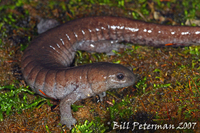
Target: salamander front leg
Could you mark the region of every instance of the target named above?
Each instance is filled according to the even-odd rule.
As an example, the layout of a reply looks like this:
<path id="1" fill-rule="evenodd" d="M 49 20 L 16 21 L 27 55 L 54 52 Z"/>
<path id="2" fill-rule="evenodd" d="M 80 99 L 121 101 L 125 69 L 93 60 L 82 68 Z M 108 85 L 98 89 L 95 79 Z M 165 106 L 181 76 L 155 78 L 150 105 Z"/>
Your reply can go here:
<path id="1" fill-rule="evenodd" d="M 77 121 L 75 120 L 77 119 L 73 118 L 71 111 L 71 105 L 78 100 L 79 100 L 80 96 L 79 94 L 74 92 L 74 93 L 71 94 L 66 96 L 65 98 L 61 100 L 60 105 L 61 120 L 60 123 L 64 125 L 64 124 L 69 128 L 71 129 L 71 125 L 75 125 Z"/>

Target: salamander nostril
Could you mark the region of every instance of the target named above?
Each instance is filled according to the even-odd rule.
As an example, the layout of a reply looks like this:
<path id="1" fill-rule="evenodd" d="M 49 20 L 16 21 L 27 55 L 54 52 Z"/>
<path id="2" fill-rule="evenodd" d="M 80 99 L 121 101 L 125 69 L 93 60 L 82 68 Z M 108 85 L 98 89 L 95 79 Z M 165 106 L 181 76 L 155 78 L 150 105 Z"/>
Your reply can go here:
<path id="1" fill-rule="evenodd" d="M 120 74 L 117 75 L 117 77 L 120 81 L 121 80 L 124 78 L 124 75 L 120 73 Z"/>

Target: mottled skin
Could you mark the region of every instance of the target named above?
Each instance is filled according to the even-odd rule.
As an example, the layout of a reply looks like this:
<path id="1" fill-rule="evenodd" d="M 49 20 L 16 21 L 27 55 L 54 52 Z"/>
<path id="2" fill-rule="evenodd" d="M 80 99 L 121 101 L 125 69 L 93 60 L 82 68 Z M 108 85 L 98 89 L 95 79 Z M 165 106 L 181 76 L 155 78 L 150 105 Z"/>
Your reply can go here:
<path id="1" fill-rule="evenodd" d="M 165 44 L 173 44 L 173 46 L 188 46 L 192 44 L 196 44 L 199 45 L 200 41 L 200 28 L 198 27 L 169 26 L 153 24 L 124 18 L 112 17 L 90 17 L 71 21 L 50 30 L 40 35 L 35 39 L 31 43 L 25 51 L 22 60 L 22 71 L 26 81 L 35 92 L 43 96 L 61 100 L 60 106 L 61 118 L 61 123 L 70 128 L 77 121 L 72 117 L 70 105 L 76 101 L 98 94 L 100 94 L 110 88 L 119 88 L 133 85 L 135 81 L 135 75 L 128 69 L 121 65 L 109 63 L 97 63 L 75 67 L 67 67 L 73 62 L 76 50 L 83 50 L 91 52 L 104 52 L 112 55 L 112 49 L 116 50 L 120 47 L 119 43 L 124 42 L 137 43 L 143 45 L 149 45 L 158 47 L 165 46 Z"/>

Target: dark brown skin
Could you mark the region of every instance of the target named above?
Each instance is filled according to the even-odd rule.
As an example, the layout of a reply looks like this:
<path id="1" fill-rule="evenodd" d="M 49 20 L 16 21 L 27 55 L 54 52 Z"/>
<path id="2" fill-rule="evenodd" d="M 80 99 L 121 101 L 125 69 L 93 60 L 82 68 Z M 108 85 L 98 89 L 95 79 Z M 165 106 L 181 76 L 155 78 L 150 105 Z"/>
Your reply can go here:
<path id="1" fill-rule="evenodd" d="M 121 65 L 103 62 L 80 66 L 78 67 L 67 67 L 73 62 L 76 50 L 83 50 L 91 52 L 103 52 L 111 54 L 113 49 L 117 50 L 120 46 L 119 43 L 123 41 L 135 44 L 148 45 L 158 47 L 170 45 L 175 46 L 188 46 L 192 44 L 200 45 L 200 27 L 172 26 L 160 25 L 138 21 L 125 18 L 111 17 L 90 17 L 71 21 L 50 30 L 42 34 L 32 41 L 32 42 L 25 51 L 22 60 L 22 71 L 26 81 L 35 92 L 43 96 L 61 100 L 60 106 L 61 118 L 61 124 L 66 124 L 67 127 L 71 128 L 71 125 L 75 124 L 76 120 L 72 116 L 70 107 L 75 101 L 89 97 L 98 94 L 100 94 L 111 88 L 119 88 L 133 85 L 135 81 L 135 75 L 127 68 Z"/>

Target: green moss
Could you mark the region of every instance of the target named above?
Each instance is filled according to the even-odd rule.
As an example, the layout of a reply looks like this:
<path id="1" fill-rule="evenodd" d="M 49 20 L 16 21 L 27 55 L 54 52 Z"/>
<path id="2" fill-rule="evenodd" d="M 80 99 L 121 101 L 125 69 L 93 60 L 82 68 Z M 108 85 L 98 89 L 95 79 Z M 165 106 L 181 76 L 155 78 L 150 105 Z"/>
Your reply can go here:
<path id="1" fill-rule="evenodd" d="M 100 123 L 97 119 L 94 123 L 94 121 L 89 122 L 87 119 L 84 123 L 85 124 L 76 124 L 76 125 L 71 131 L 71 133 L 94 133 L 92 132 L 100 133 L 104 133 L 106 131 L 106 127 L 104 127 L 104 124 L 100 124 Z"/>
<path id="2" fill-rule="evenodd" d="M 82 106 L 78 106 L 74 104 L 72 104 L 71 107 L 74 112 L 78 111 L 78 109 L 84 107 Z"/>
<path id="3" fill-rule="evenodd" d="M 127 95 L 126 98 L 122 99 L 123 100 L 119 103 L 116 103 L 114 99 L 113 102 L 112 100 L 113 106 L 109 107 L 108 109 L 110 113 L 110 119 L 111 117 L 110 121 L 119 120 L 127 119 L 128 121 L 128 119 L 133 113 L 133 107 L 131 105 L 130 99 Z"/>
<path id="4" fill-rule="evenodd" d="M 43 105 L 43 104 L 47 102 L 47 99 L 39 97 L 36 99 L 31 103 L 30 102 L 28 98 L 27 94 L 34 94 L 33 92 L 28 89 L 29 88 L 28 85 L 25 89 L 24 87 L 17 88 L 13 85 L 6 85 L 8 86 L 4 86 L 0 87 L 0 91 L 5 91 L 5 93 L 1 93 L 0 96 L 0 120 L 3 121 L 3 114 L 5 111 L 6 115 L 9 115 L 15 111 L 18 111 L 16 112 L 20 113 L 25 109 L 29 109 L 34 107 L 38 107 L 38 108 Z"/>
<path id="5" fill-rule="evenodd" d="M 138 91 L 137 90 L 138 94 L 139 95 L 146 93 L 147 83 L 146 82 L 147 78 L 145 77 L 141 80 L 139 80 L 135 86 L 137 87 Z"/>

